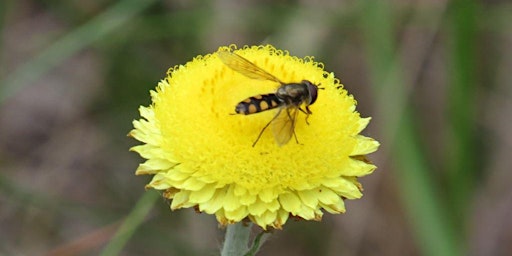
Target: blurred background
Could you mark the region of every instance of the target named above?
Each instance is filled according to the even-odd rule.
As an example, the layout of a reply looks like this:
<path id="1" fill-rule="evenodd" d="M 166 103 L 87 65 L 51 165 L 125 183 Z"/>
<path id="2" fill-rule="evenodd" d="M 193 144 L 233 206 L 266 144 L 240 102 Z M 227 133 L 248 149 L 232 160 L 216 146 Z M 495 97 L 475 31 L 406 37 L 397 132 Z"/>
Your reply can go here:
<path id="1" fill-rule="evenodd" d="M 139 119 L 138 106 L 150 104 L 149 92 L 172 66 L 185 63 L 198 55 L 213 52 L 220 46 L 234 43 L 239 46 L 270 43 L 299 57 L 313 55 L 338 77 L 357 101 L 360 114 L 374 118 L 363 134 L 376 138 L 383 146 L 369 158 L 380 168 L 373 174 L 360 180 L 365 187 L 363 200 L 346 201 L 347 213 L 340 215 L 325 214 L 322 223 L 288 221 L 284 230 L 275 232 L 258 255 L 512 255 L 512 154 L 512 76 L 512 2 L 496 0 L 397 0 L 239 1 L 231 0 L 205 1 L 107 0 L 85 1 L 26 0 L 14 1 L 0 2 L 0 255 L 217 255 L 225 232 L 219 229 L 213 216 L 195 213 L 193 209 L 170 212 L 168 203 L 154 191 L 145 192 L 144 187 L 151 177 L 133 175 L 142 158 L 127 149 L 139 143 L 125 135 L 132 129 L 132 119 Z"/>

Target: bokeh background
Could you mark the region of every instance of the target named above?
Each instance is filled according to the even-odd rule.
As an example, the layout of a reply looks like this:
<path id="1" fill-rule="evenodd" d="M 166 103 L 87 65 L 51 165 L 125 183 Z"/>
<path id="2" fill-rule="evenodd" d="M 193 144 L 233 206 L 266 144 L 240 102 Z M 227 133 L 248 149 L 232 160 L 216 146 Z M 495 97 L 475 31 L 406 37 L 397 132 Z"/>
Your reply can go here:
<path id="1" fill-rule="evenodd" d="M 358 101 L 358 109 L 364 116 L 373 116 L 371 124 L 363 133 L 379 140 L 383 146 L 369 157 L 380 167 L 375 173 L 361 179 L 365 189 L 363 200 L 347 201 L 347 213 L 340 215 L 326 214 L 322 222 L 290 221 L 263 246 L 260 255 L 512 255 L 512 117 L 512 2 L 496 0 L 353 0 L 349 1 L 319 0 L 240 1 L 232 0 L 203 1 L 109 0 L 83 1 L 27 0 L 13 1 L 0 1 L 0 255 L 217 255 L 225 232 L 218 228 L 214 217 L 189 210 L 169 211 L 169 204 L 154 191 L 145 192 L 144 186 L 151 178 L 135 176 L 134 171 L 142 159 L 128 150 L 136 141 L 126 136 L 132 126 L 131 121 L 139 117 L 137 107 L 150 104 L 149 90 L 154 88 L 169 67 L 187 62 L 197 55 L 214 51 L 220 46 L 234 43 L 240 46 L 270 43 L 297 56 L 314 56 L 339 78 Z"/>

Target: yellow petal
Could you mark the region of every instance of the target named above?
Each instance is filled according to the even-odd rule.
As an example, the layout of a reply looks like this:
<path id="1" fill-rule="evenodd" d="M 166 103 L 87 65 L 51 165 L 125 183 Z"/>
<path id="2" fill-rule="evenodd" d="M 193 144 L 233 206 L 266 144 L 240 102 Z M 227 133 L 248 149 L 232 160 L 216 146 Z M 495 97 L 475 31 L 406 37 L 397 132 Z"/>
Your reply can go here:
<path id="1" fill-rule="evenodd" d="M 231 211 L 225 210 L 225 215 L 227 219 L 232 220 L 230 221 L 238 222 L 245 218 L 248 214 L 247 208 L 244 206 L 243 206 Z"/>
<path id="2" fill-rule="evenodd" d="M 356 199 L 361 197 L 362 195 L 361 191 L 358 185 L 349 179 L 343 178 L 339 180 L 342 182 L 340 184 L 336 186 L 330 187 L 328 187 L 337 193 L 337 194 L 344 197 L 348 199 Z"/>
<path id="3" fill-rule="evenodd" d="M 330 189 L 325 187 L 319 190 L 318 191 L 318 197 L 320 202 L 327 205 L 336 203 L 336 202 L 340 200 L 340 196 Z"/>
<path id="4" fill-rule="evenodd" d="M 299 198 L 296 194 L 292 193 L 288 192 L 290 193 L 284 193 L 279 196 L 279 201 L 283 209 L 295 215 L 301 210 L 301 202 Z"/>
<path id="5" fill-rule="evenodd" d="M 376 165 L 369 164 L 359 160 L 351 158 L 347 159 L 347 163 L 344 167 L 342 172 L 344 176 L 355 176 L 359 177 L 367 175 L 371 173 L 376 169 Z"/>
<path id="6" fill-rule="evenodd" d="M 276 199 L 277 195 L 275 194 L 273 189 L 264 189 L 266 190 L 261 190 L 259 194 L 258 195 L 260 199 L 264 202 L 270 202 Z"/>
<path id="7" fill-rule="evenodd" d="M 277 229 L 282 229 L 282 225 L 284 225 L 288 219 L 289 217 L 289 212 L 286 211 L 282 209 L 281 209 L 277 212 L 277 216 L 275 221 L 272 226 Z"/>
<path id="8" fill-rule="evenodd" d="M 189 199 L 191 202 L 199 204 L 202 203 L 206 202 L 212 198 L 216 191 L 215 187 L 213 184 L 210 184 L 203 186 L 203 188 L 197 191 L 192 192 Z"/>
<path id="9" fill-rule="evenodd" d="M 175 194 L 171 204 L 171 209 L 173 210 L 185 207 L 188 203 L 188 201 L 190 193 L 189 191 L 182 191 Z"/>
<path id="10" fill-rule="evenodd" d="M 369 137 L 366 137 L 362 135 L 357 135 L 356 138 L 357 142 L 355 147 L 351 153 L 351 155 L 355 156 L 360 155 L 364 155 L 372 153 L 376 151 L 380 145 L 381 144 L 377 141 Z"/>
<path id="11" fill-rule="evenodd" d="M 206 184 L 200 181 L 195 178 L 191 177 L 190 177 L 183 183 L 183 187 L 188 189 L 189 190 L 193 191 L 197 191 L 203 188 Z"/>
<path id="12" fill-rule="evenodd" d="M 248 206 L 248 210 L 251 215 L 255 216 L 259 216 L 263 214 L 267 209 L 267 204 L 259 200 L 256 201 L 256 202 Z"/>
<path id="13" fill-rule="evenodd" d="M 237 196 L 235 196 L 233 187 L 231 185 L 228 189 L 224 198 L 224 206 L 223 208 L 227 211 L 234 211 L 240 207 L 241 207 L 241 204 Z"/>
<path id="14" fill-rule="evenodd" d="M 303 191 L 298 191 L 297 193 L 303 204 L 311 208 L 316 208 L 316 207 L 318 204 L 318 198 L 316 193 L 315 193 L 311 190 L 307 190 Z"/>
<path id="15" fill-rule="evenodd" d="M 212 199 L 208 201 L 199 204 L 199 210 L 208 214 L 213 214 L 222 209 L 223 203 L 224 205 L 224 200 L 226 193 L 227 192 L 223 189 L 217 189 L 212 197 Z"/>
<path id="16" fill-rule="evenodd" d="M 151 158 L 153 159 L 149 159 L 142 164 L 140 164 L 138 169 L 136 170 L 142 172 L 143 172 L 159 170 L 167 170 L 176 165 L 168 160 L 156 158 Z"/>
<path id="17" fill-rule="evenodd" d="M 332 204 L 321 204 L 324 209 L 328 212 L 332 214 L 336 214 L 343 213 L 345 212 L 345 208 L 344 201 L 340 199 L 341 200 L 339 200 Z"/>

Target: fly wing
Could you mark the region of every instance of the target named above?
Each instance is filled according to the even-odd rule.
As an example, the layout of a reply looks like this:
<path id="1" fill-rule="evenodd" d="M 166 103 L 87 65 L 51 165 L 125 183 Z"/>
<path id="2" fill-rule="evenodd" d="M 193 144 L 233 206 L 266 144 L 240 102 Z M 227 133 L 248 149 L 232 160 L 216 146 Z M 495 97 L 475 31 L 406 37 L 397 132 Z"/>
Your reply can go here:
<path id="1" fill-rule="evenodd" d="M 296 123 L 296 119 L 298 112 L 298 108 L 295 106 L 291 106 L 289 107 L 281 108 L 272 122 L 272 131 L 275 139 L 278 145 L 280 146 L 284 145 L 289 142 L 289 141 L 294 134 L 295 125 Z"/>
<path id="2" fill-rule="evenodd" d="M 217 53 L 222 62 L 230 68 L 239 73 L 251 79 L 266 80 L 274 81 L 278 83 L 283 84 L 280 80 L 271 74 L 260 68 L 253 63 L 239 55 L 233 52 L 227 51 L 221 51 Z"/>

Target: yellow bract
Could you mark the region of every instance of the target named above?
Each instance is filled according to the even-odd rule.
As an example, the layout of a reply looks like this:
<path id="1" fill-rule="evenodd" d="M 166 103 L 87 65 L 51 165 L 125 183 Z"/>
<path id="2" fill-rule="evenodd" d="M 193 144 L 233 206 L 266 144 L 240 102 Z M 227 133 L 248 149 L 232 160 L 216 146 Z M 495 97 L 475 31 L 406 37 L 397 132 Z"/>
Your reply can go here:
<path id="1" fill-rule="evenodd" d="M 261 227 L 281 228 L 290 215 L 309 220 L 321 220 L 322 210 L 332 213 L 340 213 L 345 211 L 343 199 L 361 198 L 361 187 L 355 178 L 370 174 L 376 167 L 364 159 L 364 155 L 377 151 L 379 143 L 372 139 L 358 134 L 368 125 L 370 118 L 361 118 L 355 110 L 356 101 L 349 95 L 332 73 L 325 72 L 321 63 L 314 62 L 311 58 L 301 59 L 267 45 L 239 49 L 222 47 L 218 50 L 233 50 L 238 54 L 285 82 L 298 82 L 305 79 L 324 88 L 318 91 L 318 99 L 310 108 L 313 113 L 308 119 L 309 125 L 305 121 L 305 114 L 299 113 L 295 131 L 299 144 L 293 139 L 282 147 L 277 145 L 270 130 L 265 132 L 255 147 L 251 146 L 261 130 L 272 118 L 278 110 L 272 110 L 250 115 L 234 115 L 234 108 L 237 103 L 251 96 L 275 92 L 279 84 L 269 81 L 250 79 L 232 70 L 220 61 L 215 53 L 197 57 L 183 66 L 177 66 L 169 70 L 167 78 L 159 83 L 156 91 L 151 92 L 153 105 L 140 108 L 142 119 L 134 121 L 134 128 L 129 134 L 144 144 L 131 148 L 147 160 L 137 168 L 137 174 L 154 174 L 153 179 L 147 187 L 165 191 L 164 196 L 172 200 L 171 209 L 195 207 L 200 211 L 215 215 L 221 224 L 233 223 L 248 218 Z"/>

